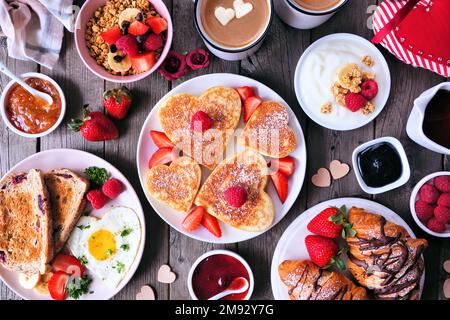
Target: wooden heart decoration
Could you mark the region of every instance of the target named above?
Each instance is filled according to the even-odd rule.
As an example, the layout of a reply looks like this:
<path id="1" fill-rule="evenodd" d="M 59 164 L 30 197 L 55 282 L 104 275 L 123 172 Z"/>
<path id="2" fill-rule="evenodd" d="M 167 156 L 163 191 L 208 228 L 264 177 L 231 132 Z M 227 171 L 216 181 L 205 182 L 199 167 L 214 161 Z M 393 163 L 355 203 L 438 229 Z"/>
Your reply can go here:
<path id="1" fill-rule="evenodd" d="M 162 127 L 165 133 L 176 146 L 196 161 L 211 170 L 223 159 L 223 155 L 230 136 L 234 133 L 239 122 L 242 106 L 240 97 L 235 89 L 228 87 L 212 87 L 205 91 L 201 96 L 197 97 L 184 93 L 171 96 L 165 101 L 159 110 L 159 119 Z M 202 133 L 191 130 L 191 120 L 194 114 L 199 111 L 206 113 L 212 119 L 212 127 Z"/>
<path id="2" fill-rule="evenodd" d="M 138 292 L 136 296 L 136 300 L 155 300 L 155 294 L 153 290 L 150 286 L 146 285 L 142 287 L 141 288 L 139 292 Z"/>
<path id="3" fill-rule="evenodd" d="M 450 260 L 446 260 L 443 265 L 444 270 L 448 273 L 450 273 Z"/>
<path id="4" fill-rule="evenodd" d="M 176 279 L 176 275 L 175 273 L 171 271 L 171 267 L 168 265 L 162 265 L 159 270 L 158 273 L 158 281 L 162 283 L 170 284 L 174 282 Z"/>
<path id="5" fill-rule="evenodd" d="M 236 0 L 233 2 L 233 6 L 235 11 L 236 18 L 238 19 L 243 17 L 249 13 L 253 10 L 253 5 L 250 3 L 249 2 L 245 3 L 244 2 L 243 0 Z"/>
<path id="6" fill-rule="evenodd" d="M 450 299 L 450 279 L 446 279 L 443 286 L 443 290 L 445 298 Z"/>
<path id="7" fill-rule="evenodd" d="M 234 10 L 231 8 L 225 8 L 221 6 L 220 6 L 216 8 L 214 13 L 217 20 L 224 26 L 226 26 L 235 16 L 235 10 Z"/>
<path id="8" fill-rule="evenodd" d="M 345 176 L 349 173 L 350 169 L 349 165 L 345 163 L 341 163 L 339 160 L 333 160 L 332 162 L 331 160 L 330 166 L 329 166 L 332 177 L 336 180 L 341 178 Z"/>
<path id="9" fill-rule="evenodd" d="M 151 168 L 147 174 L 146 183 L 147 190 L 151 196 L 159 201 L 168 205 L 177 210 L 186 212 L 191 208 L 201 182 L 201 171 L 200 167 L 195 161 L 188 157 L 180 157 L 173 161 L 169 166 L 162 164 Z"/>
<path id="10" fill-rule="evenodd" d="M 325 168 L 320 168 L 315 175 L 313 175 L 311 180 L 313 185 L 314 185 L 318 187 L 329 187 L 331 184 L 331 177 L 329 171 Z"/>

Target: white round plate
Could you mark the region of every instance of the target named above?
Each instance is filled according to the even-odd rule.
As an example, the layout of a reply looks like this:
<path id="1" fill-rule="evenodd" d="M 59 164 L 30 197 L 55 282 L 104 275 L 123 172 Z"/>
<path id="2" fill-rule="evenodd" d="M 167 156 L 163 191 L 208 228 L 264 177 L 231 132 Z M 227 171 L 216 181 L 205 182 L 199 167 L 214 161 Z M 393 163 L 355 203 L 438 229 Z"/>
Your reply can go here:
<path id="1" fill-rule="evenodd" d="M 289 300 L 288 290 L 284 283 L 279 279 L 278 268 L 279 264 L 285 260 L 294 259 L 310 260 L 304 241 L 306 236 L 312 234 L 307 228 L 307 224 L 320 212 L 326 208 L 331 206 L 340 207 L 345 204 L 348 209 L 354 206 L 362 208 L 368 211 L 382 215 L 387 220 L 404 227 L 411 236 L 415 238 L 414 233 L 402 218 L 393 211 L 386 207 L 373 201 L 359 198 L 338 198 L 320 203 L 312 207 L 300 214 L 290 225 L 285 231 L 281 237 L 278 243 L 273 256 L 271 270 L 271 283 L 273 295 L 276 300 Z M 422 293 L 425 277 L 425 269 L 420 282 L 420 294 Z M 347 270 L 345 273 L 349 278 L 353 278 Z M 344 261 L 348 257 L 343 257 Z"/>
<path id="2" fill-rule="evenodd" d="M 369 41 L 357 35 L 346 33 L 338 33 L 323 37 L 316 41 L 307 48 L 299 59 L 294 76 L 294 87 L 297 99 L 300 105 L 304 111 L 313 121 L 322 126 L 330 129 L 343 131 L 348 130 L 352 130 L 363 126 L 369 123 L 377 117 L 387 103 L 390 92 L 391 82 L 389 67 L 382 53 Z M 375 65 L 368 70 L 375 73 L 379 89 L 378 94 L 372 101 L 375 106 L 375 110 L 372 114 L 365 116 L 361 114 L 359 120 L 352 123 L 345 121 L 345 118 L 334 121 L 327 119 L 327 115 L 315 113 L 311 108 L 319 108 L 323 103 L 327 102 L 327 98 L 323 101 L 317 103 L 317 105 L 308 105 L 303 97 L 300 79 L 305 60 L 313 50 L 320 46 L 330 42 L 339 41 L 346 42 L 350 44 L 365 49 L 364 54 L 371 56 L 375 60 Z M 358 65 L 364 65 L 360 60 Z M 310 84 L 315 79 L 309 79 Z M 331 82 L 327 87 L 331 88 Z"/>
<path id="3" fill-rule="evenodd" d="M 93 280 L 90 286 L 90 290 L 92 294 L 83 295 L 80 299 L 93 300 L 105 300 L 111 298 L 125 287 L 134 274 L 141 260 L 145 244 L 145 234 L 146 230 L 144 214 L 141 204 L 137 195 L 131 184 L 121 172 L 109 163 L 99 157 L 87 152 L 73 149 L 53 149 L 34 154 L 18 163 L 12 168 L 8 172 L 5 176 L 13 172 L 27 171 L 33 168 L 46 172 L 56 168 L 66 168 L 82 175 L 86 167 L 95 166 L 106 169 L 110 176 L 119 179 L 125 186 L 125 191 L 120 194 L 117 198 L 108 202 L 102 209 L 96 210 L 92 210 L 90 214 L 101 218 L 104 213 L 114 206 L 125 206 L 134 210 L 139 218 L 142 232 L 140 246 L 136 256 L 131 266 L 126 275 L 117 288 L 112 289 L 105 285 L 101 280 L 91 273 L 90 274 Z M 0 264 L 0 279 L 12 290 L 18 295 L 25 299 L 34 300 L 50 300 L 50 296 L 41 295 L 30 289 L 25 289 L 18 283 L 19 273 L 10 271 L 4 268 Z"/>
<path id="4" fill-rule="evenodd" d="M 158 116 L 158 111 L 165 100 L 170 96 L 183 92 L 198 96 L 210 87 L 219 86 L 227 86 L 235 88 L 241 86 L 249 86 L 256 89 L 256 93 L 264 100 L 272 100 L 280 102 L 287 107 L 290 119 L 290 126 L 293 130 L 297 138 L 297 148 L 291 155 L 296 161 L 296 169 L 294 173 L 289 179 L 289 194 L 284 204 L 280 203 L 277 193 L 269 180 L 267 190 L 273 201 L 275 209 L 275 218 L 272 226 L 277 224 L 287 213 L 299 195 L 305 177 L 306 167 L 306 148 L 302 129 L 293 111 L 283 99 L 274 91 L 260 82 L 243 76 L 232 74 L 210 74 L 188 80 L 175 88 L 163 97 L 153 108 L 144 123 L 139 139 L 137 151 L 137 166 L 141 184 L 149 202 L 157 213 L 171 226 L 180 232 L 192 238 L 210 243 L 235 243 L 254 238 L 264 232 L 249 232 L 236 229 L 221 222 L 222 237 L 218 238 L 202 227 L 191 233 L 186 232 L 181 225 L 185 215 L 152 198 L 147 191 L 145 180 L 148 170 L 148 160 L 157 149 L 149 135 L 150 130 L 162 131 Z M 206 179 L 210 171 L 202 167 L 202 182 Z M 237 129 L 244 127 L 242 116 Z M 243 150 L 242 146 L 235 146 L 237 151 Z M 230 139 L 230 145 L 234 142 Z"/>

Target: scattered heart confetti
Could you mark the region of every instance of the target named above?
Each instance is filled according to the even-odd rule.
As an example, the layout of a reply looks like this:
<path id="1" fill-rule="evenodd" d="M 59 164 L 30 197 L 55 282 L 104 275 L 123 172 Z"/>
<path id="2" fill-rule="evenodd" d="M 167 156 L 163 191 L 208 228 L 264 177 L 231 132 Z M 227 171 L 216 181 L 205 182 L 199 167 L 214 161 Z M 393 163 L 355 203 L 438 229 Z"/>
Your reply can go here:
<path id="1" fill-rule="evenodd" d="M 244 1 L 242 0 L 235 0 L 233 3 L 234 11 L 235 9 L 236 18 L 238 19 L 243 17 L 249 13 L 253 10 L 253 5 L 250 3 L 244 3 Z"/>
<path id="2" fill-rule="evenodd" d="M 140 292 L 138 292 L 136 296 L 136 300 L 155 300 L 155 294 L 153 290 L 149 285 L 144 285 L 146 286 L 141 287 Z"/>
<path id="3" fill-rule="evenodd" d="M 450 260 L 448 260 L 444 262 L 443 266 L 444 270 L 448 273 L 450 273 Z"/>
<path id="4" fill-rule="evenodd" d="M 235 11 L 231 8 L 225 8 L 220 6 L 215 9 L 215 16 L 220 23 L 224 26 L 226 26 L 235 16 Z"/>
<path id="5" fill-rule="evenodd" d="M 443 290 L 445 298 L 449 299 L 450 297 L 450 279 L 446 279 L 443 286 Z"/>
<path id="6" fill-rule="evenodd" d="M 314 185 L 318 187 L 329 187 L 331 184 L 331 178 L 330 174 L 328 170 L 324 168 L 320 168 L 315 175 L 313 175 L 311 180 L 313 184 Z"/>
<path id="7" fill-rule="evenodd" d="M 162 265 L 159 270 L 158 273 L 158 281 L 162 283 L 166 283 L 169 284 L 173 283 L 176 279 L 176 275 L 175 273 L 171 271 L 171 267 L 167 265 Z"/>
<path id="8" fill-rule="evenodd" d="M 348 164 L 344 163 L 342 163 L 338 160 L 332 160 L 330 164 L 330 171 L 333 178 L 334 179 L 336 180 L 342 178 L 348 174 L 350 170 L 350 168 Z"/>

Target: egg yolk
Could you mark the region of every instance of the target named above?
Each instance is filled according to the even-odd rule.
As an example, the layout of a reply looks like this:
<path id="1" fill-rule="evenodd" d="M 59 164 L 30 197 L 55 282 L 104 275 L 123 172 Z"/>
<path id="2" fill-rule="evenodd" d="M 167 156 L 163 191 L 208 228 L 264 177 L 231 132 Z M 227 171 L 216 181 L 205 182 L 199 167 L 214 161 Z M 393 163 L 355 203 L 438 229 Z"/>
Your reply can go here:
<path id="1" fill-rule="evenodd" d="M 113 233 L 107 230 L 102 229 L 95 232 L 89 237 L 88 242 L 88 249 L 91 255 L 97 260 L 104 260 L 108 259 L 113 256 L 116 252 L 116 242 Z"/>

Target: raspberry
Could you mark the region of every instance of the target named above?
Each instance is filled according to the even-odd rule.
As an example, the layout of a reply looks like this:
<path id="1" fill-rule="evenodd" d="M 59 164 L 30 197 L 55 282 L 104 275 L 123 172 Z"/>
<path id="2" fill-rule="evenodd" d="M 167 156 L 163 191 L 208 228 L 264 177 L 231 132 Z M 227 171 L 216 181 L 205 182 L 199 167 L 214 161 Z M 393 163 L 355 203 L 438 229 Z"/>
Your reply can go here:
<path id="1" fill-rule="evenodd" d="M 247 192 L 243 187 L 237 186 L 233 186 L 235 187 L 230 187 L 224 191 L 224 198 L 227 203 L 231 206 L 237 208 L 241 207 L 246 201 L 247 199 Z"/>
<path id="2" fill-rule="evenodd" d="M 120 180 L 114 178 L 110 178 L 104 183 L 102 187 L 102 191 L 107 197 L 111 199 L 115 199 L 119 194 L 123 192 L 124 188 L 124 186 Z"/>
<path id="3" fill-rule="evenodd" d="M 440 194 L 437 189 L 433 186 L 429 184 L 425 184 L 420 188 L 419 192 L 421 200 L 422 200 L 430 204 L 432 204 L 436 203 L 438 199 Z"/>
<path id="4" fill-rule="evenodd" d="M 147 38 L 143 44 L 143 48 L 147 51 L 153 51 L 157 50 L 162 47 L 163 41 L 161 36 L 157 34 L 150 34 Z"/>
<path id="5" fill-rule="evenodd" d="M 415 204 L 415 209 L 418 219 L 424 223 L 426 223 L 429 219 L 433 217 L 434 207 L 422 200 L 418 200 Z"/>
<path id="6" fill-rule="evenodd" d="M 445 193 L 441 194 L 437 202 L 440 206 L 450 207 L 450 193 Z"/>
<path id="7" fill-rule="evenodd" d="M 107 202 L 109 200 L 107 196 L 105 196 L 101 190 L 98 189 L 90 191 L 87 195 L 87 198 L 90 202 L 93 208 L 96 209 L 101 209 Z"/>
<path id="8" fill-rule="evenodd" d="M 434 179 L 434 184 L 437 189 L 441 192 L 443 193 L 447 193 L 450 192 L 450 176 L 446 176 L 448 175 L 444 176 L 439 176 Z"/>
<path id="9" fill-rule="evenodd" d="M 202 111 L 198 111 L 192 116 L 191 123 L 191 130 L 194 131 L 200 132 L 204 132 L 212 127 L 212 120 L 206 113 Z"/>
<path id="10" fill-rule="evenodd" d="M 350 111 L 355 112 L 366 106 L 367 102 L 366 98 L 365 98 L 360 94 L 350 92 L 345 96 L 345 100 L 346 106 Z"/>
<path id="11" fill-rule="evenodd" d="M 437 206 L 434 210 L 434 214 L 435 218 L 439 220 L 440 222 L 444 224 L 448 224 L 450 221 L 450 208 L 442 206 Z"/>
<path id="12" fill-rule="evenodd" d="M 445 225 L 440 222 L 437 218 L 432 218 L 428 221 L 427 226 L 427 227 L 431 230 L 435 232 L 441 233 L 445 231 L 446 230 Z"/>
<path id="13" fill-rule="evenodd" d="M 374 80 L 366 80 L 362 83 L 361 88 L 361 95 L 368 100 L 372 100 L 377 95 L 378 91 L 378 85 L 376 81 Z"/>
<path id="14" fill-rule="evenodd" d="M 122 51 L 123 51 L 123 53 L 132 57 L 137 55 L 138 53 L 138 43 L 135 36 L 131 35 L 128 34 L 121 37 L 117 40 L 115 44 L 118 49 Z"/>

